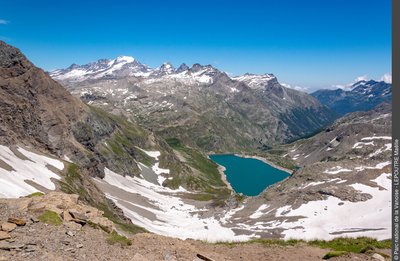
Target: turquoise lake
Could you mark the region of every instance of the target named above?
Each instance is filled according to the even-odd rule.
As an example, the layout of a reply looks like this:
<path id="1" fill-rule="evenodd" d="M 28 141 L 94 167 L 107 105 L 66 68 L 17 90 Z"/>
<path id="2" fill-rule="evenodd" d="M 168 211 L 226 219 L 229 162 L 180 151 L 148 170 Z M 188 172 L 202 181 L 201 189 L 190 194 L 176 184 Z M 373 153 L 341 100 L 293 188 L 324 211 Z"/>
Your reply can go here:
<path id="1" fill-rule="evenodd" d="M 228 180 L 235 192 L 250 196 L 255 196 L 260 194 L 265 188 L 282 180 L 290 176 L 290 174 L 265 163 L 263 161 L 251 158 L 245 158 L 236 156 L 232 154 L 225 154 L 221 155 L 210 155 L 210 159 L 226 168 L 225 173 Z"/>

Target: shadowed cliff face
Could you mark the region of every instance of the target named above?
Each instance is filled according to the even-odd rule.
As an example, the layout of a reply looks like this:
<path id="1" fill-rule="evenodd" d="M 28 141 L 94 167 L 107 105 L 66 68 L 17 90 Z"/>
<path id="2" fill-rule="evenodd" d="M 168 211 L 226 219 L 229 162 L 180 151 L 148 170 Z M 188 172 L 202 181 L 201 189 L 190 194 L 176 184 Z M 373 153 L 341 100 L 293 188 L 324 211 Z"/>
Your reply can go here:
<path id="1" fill-rule="evenodd" d="M 44 71 L 34 66 L 19 50 L 0 41 L 0 142 L 5 144 L 20 143 L 34 144 L 58 154 L 64 150 L 66 141 L 71 138 L 71 126 L 86 114 L 87 109 L 81 102 L 70 95 L 61 85 L 49 78 Z"/>

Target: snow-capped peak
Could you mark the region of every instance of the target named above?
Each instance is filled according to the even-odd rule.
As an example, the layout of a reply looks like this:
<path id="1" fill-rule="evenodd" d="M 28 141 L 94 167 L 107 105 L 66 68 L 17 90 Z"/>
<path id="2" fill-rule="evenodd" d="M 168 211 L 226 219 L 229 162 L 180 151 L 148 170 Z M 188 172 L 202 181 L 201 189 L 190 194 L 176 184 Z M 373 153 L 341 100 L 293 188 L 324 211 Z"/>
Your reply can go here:
<path id="1" fill-rule="evenodd" d="M 184 63 L 182 63 L 178 68 L 176 71 L 178 73 L 180 73 L 184 71 L 188 71 L 190 68 Z"/>
<path id="2" fill-rule="evenodd" d="M 134 58 L 130 56 L 120 56 L 111 60 L 107 59 L 103 59 L 84 65 L 78 65 L 74 64 L 66 69 L 62 69 L 56 70 L 50 73 L 50 76 L 57 80 L 75 82 L 83 81 L 89 79 L 113 78 L 134 77 L 139 77 L 148 78 L 148 80 L 154 82 L 154 81 L 171 80 L 190 84 L 194 83 L 207 84 L 211 84 L 213 81 L 215 76 L 222 72 L 209 65 L 194 64 L 190 69 L 186 64 L 181 64 L 177 70 L 169 61 L 154 69 L 148 67 L 140 63 Z"/>
<path id="3" fill-rule="evenodd" d="M 104 77 L 113 77 L 136 76 L 145 76 L 150 73 L 150 69 L 146 66 L 140 63 L 130 56 L 119 56 L 115 59 L 110 60 L 108 59 L 101 59 L 95 62 L 92 62 L 81 66 L 74 64 L 66 69 L 56 70 L 50 73 L 50 76 L 57 80 L 82 81 L 88 79 L 96 79 Z"/>
<path id="4" fill-rule="evenodd" d="M 158 69 L 161 71 L 171 73 L 175 71 L 175 69 L 172 64 L 168 62 L 164 62 Z"/>
<path id="5" fill-rule="evenodd" d="M 273 74 L 267 73 L 259 75 L 255 74 L 247 73 L 245 74 L 240 76 L 232 77 L 233 80 L 235 80 L 243 82 L 249 86 L 249 87 L 257 89 L 262 88 L 264 88 L 266 84 L 270 81 L 275 79 L 276 81 L 276 77 Z"/>
<path id="6" fill-rule="evenodd" d="M 118 56 L 116 60 L 115 61 L 119 63 L 122 62 L 127 63 L 131 63 L 135 61 L 135 58 L 130 56 Z"/>
<path id="7" fill-rule="evenodd" d="M 365 85 L 367 82 L 366 80 L 361 80 L 359 81 L 358 81 L 351 85 L 353 86 L 350 87 L 354 88 Z"/>

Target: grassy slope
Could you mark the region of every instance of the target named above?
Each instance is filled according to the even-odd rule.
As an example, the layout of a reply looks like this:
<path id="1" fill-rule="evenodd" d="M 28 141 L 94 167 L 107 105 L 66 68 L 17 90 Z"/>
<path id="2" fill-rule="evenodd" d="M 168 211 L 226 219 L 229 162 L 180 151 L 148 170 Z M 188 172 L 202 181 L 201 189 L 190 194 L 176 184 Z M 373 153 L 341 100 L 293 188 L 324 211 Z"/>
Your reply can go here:
<path id="1" fill-rule="evenodd" d="M 200 175 L 194 176 L 187 176 L 180 180 L 172 180 L 172 186 L 177 186 L 184 184 L 193 189 L 204 192 L 198 194 L 192 195 L 192 198 L 198 200 L 213 200 L 217 204 L 222 204 L 229 196 L 231 192 L 226 186 L 226 184 L 222 181 L 221 176 L 218 170 L 218 165 L 197 150 L 183 145 L 177 138 L 171 138 L 166 140 L 170 147 L 179 152 L 185 159 L 187 164 L 198 171 Z"/>
<path id="2" fill-rule="evenodd" d="M 271 239 L 258 239 L 252 240 L 245 242 L 221 242 L 215 243 L 224 245 L 233 246 L 239 244 L 247 244 L 258 243 L 263 245 L 267 247 L 274 245 L 285 246 L 293 246 L 299 244 L 304 244 L 324 249 L 331 250 L 325 255 L 323 259 L 327 259 L 338 256 L 344 255 L 348 253 L 361 253 L 359 254 L 379 253 L 382 255 L 387 256 L 384 254 L 379 252 L 380 249 L 392 249 L 392 241 L 388 240 L 378 241 L 378 240 L 366 237 L 360 237 L 358 238 L 337 238 L 329 241 L 321 240 L 306 241 L 302 240 L 293 240 Z"/>

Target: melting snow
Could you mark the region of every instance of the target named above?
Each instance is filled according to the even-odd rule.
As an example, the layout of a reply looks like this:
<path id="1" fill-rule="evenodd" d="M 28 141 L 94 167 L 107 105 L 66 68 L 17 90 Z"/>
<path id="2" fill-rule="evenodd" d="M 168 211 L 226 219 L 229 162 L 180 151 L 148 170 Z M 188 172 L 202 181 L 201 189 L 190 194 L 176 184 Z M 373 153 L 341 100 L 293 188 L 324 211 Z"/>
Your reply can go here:
<path id="1" fill-rule="evenodd" d="M 366 169 L 382 169 L 387 166 L 392 164 L 391 163 L 390 161 L 385 161 L 387 162 L 378 163 L 375 167 L 361 166 L 355 168 L 355 170 L 360 171 L 362 171 Z"/>
<path id="2" fill-rule="evenodd" d="M 375 136 L 371 137 L 365 137 L 360 140 L 375 140 L 377 139 L 390 140 L 393 138 L 389 136 Z"/>
<path id="3" fill-rule="evenodd" d="M 343 168 L 340 166 L 335 166 L 337 167 L 333 167 L 328 170 L 326 170 L 322 173 L 331 174 L 337 174 L 343 172 L 350 172 L 353 170 Z"/>
<path id="4" fill-rule="evenodd" d="M 390 143 L 386 144 L 385 145 L 385 146 L 381 148 L 380 148 L 374 152 L 370 154 L 369 155 L 368 157 L 370 158 L 380 154 L 385 151 L 390 151 L 392 148 L 392 144 Z"/>
<path id="5" fill-rule="evenodd" d="M 292 157 L 293 160 L 297 160 L 300 155 L 301 154 L 297 154 Z"/>
<path id="6" fill-rule="evenodd" d="M 374 141 L 370 141 L 372 142 L 358 142 L 354 144 L 352 148 L 355 149 L 360 149 L 364 146 L 371 145 L 373 146 L 374 145 Z"/>
<path id="7" fill-rule="evenodd" d="M 263 211 L 269 208 L 269 205 L 265 204 L 262 204 L 253 214 L 249 216 L 251 219 L 255 219 L 259 218 L 264 214 Z"/>
<path id="8" fill-rule="evenodd" d="M 154 158 L 157 162 L 152 166 L 152 170 L 158 175 L 157 180 L 161 186 L 166 179 L 166 178 L 161 175 L 162 174 L 170 174 L 170 170 L 168 169 L 164 169 L 159 167 L 159 161 L 158 157 L 161 155 L 160 151 L 147 151 L 138 147 L 136 147 L 145 153 L 149 156 Z"/>
<path id="9" fill-rule="evenodd" d="M 387 178 L 391 175 L 384 172 L 382 175 L 373 180 L 386 190 L 382 190 L 361 184 L 350 185 L 359 191 L 373 195 L 372 199 L 362 202 L 343 202 L 336 197 L 330 196 L 325 200 L 312 201 L 302 205 L 297 209 L 292 210 L 290 206 L 285 206 L 277 211 L 277 217 L 304 217 L 294 222 L 281 222 L 273 226 L 286 229 L 283 233 L 286 239 L 294 238 L 310 240 L 317 238 L 328 240 L 338 236 L 350 236 L 354 237 L 363 236 L 367 236 L 376 238 L 380 240 L 391 238 L 391 221 L 389 217 L 391 214 L 391 180 Z M 281 213 L 289 211 L 286 215 Z M 340 206 L 339 203 L 345 203 Z"/>
<path id="10" fill-rule="evenodd" d="M 132 220 L 132 222 L 145 228 L 151 232 L 183 239 L 190 238 L 205 240 L 212 242 L 219 241 L 241 241 L 250 239 L 252 235 L 237 235 L 230 229 L 222 226 L 219 221 L 212 217 L 208 218 L 203 218 L 197 213 L 207 211 L 207 209 L 198 209 L 194 206 L 183 202 L 175 193 L 180 192 L 186 192 L 183 188 L 175 191 L 164 187 L 158 186 L 137 177 L 132 178 L 128 176 L 124 177 L 105 168 L 105 175 L 104 180 L 96 179 L 98 183 L 107 183 L 113 186 L 115 190 L 123 190 L 135 194 L 139 194 L 147 199 L 143 204 L 135 203 L 117 197 L 107 192 L 107 197 L 114 201 L 117 206 L 121 208 L 126 216 Z M 155 220 L 147 218 L 131 209 L 138 208 L 151 213 L 155 216 Z M 152 205 L 149 208 L 148 204 Z"/>
<path id="11" fill-rule="evenodd" d="M 60 161 L 28 151 L 22 148 L 18 148 L 18 151 L 25 156 L 29 160 L 23 160 L 17 156 L 7 147 L 0 145 L 0 159 L 12 168 L 13 170 L 9 171 L 0 167 L 0 197 L 15 198 L 28 195 L 39 190 L 26 183 L 25 180 L 30 180 L 50 190 L 54 190 L 56 185 L 50 180 L 51 178 L 60 179 L 60 176 L 59 176 L 46 167 L 50 165 L 60 170 L 64 169 L 64 164 Z"/>

